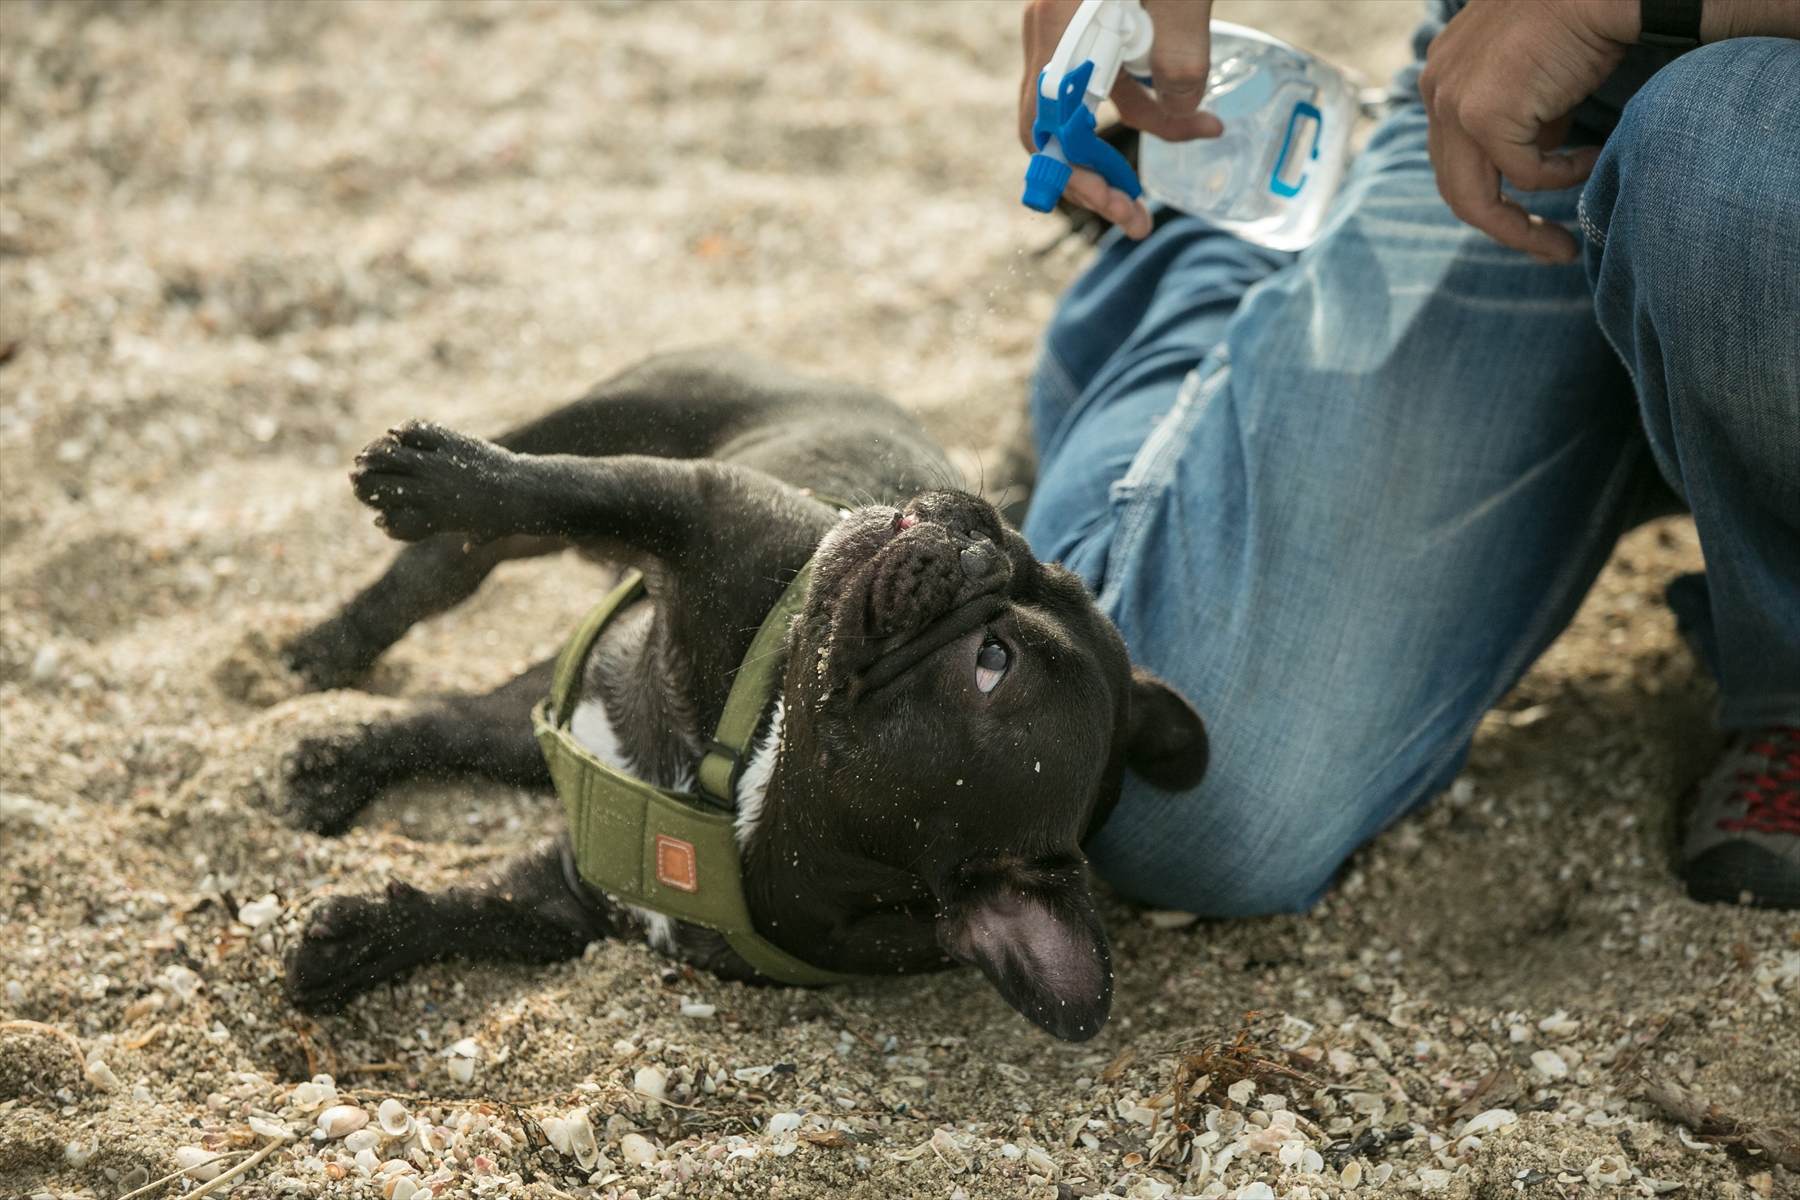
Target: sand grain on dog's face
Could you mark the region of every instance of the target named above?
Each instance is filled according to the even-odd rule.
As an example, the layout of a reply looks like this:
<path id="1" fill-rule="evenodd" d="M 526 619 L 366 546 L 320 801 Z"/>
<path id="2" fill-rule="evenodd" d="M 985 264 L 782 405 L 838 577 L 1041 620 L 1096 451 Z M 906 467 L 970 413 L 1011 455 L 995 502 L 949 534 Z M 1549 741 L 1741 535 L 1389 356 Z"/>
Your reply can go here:
<path id="1" fill-rule="evenodd" d="M 1112 1022 L 1094 1042 L 1068 1048 L 1035 1031 L 972 972 L 811 992 L 745 989 L 679 973 L 643 945 L 608 945 L 549 969 L 437 965 L 315 1024 L 281 1005 L 279 963 L 315 896 L 401 880 L 438 888 L 559 827 L 554 798 L 454 781 L 390 789 L 341 840 L 296 833 L 275 819 L 280 758 L 296 741 L 379 715 L 396 696 L 493 686 L 554 649 L 603 583 L 575 559 L 505 564 L 471 602 L 406 637 L 359 690 L 297 696 L 273 648 L 377 574 L 392 546 L 365 520 L 344 479 L 356 447 L 410 415 L 493 433 L 654 351 L 719 339 L 897 396 L 999 500 L 1013 467 L 1036 333 L 1086 252 L 1070 243 L 1036 257 L 1060 227 L 1017 206 L 1016 13 L 1009 5 L 0 6 L 0 906 L 0 1021 L 54 1024 L 79 1047 L 27 1025 L 0 1028 L 0 1190 L 114 1196 L 213 1152 L 246 1149 L 272 1127 L 307 1134 L 229 1187 L 242 1195 L 586 1194 L 1003 1197 L 1204 1189 L 1194 1166 L 1232 1153 L 1223 1181 L 1289 1196 L 1420 1188 L 1450 1196 L 1541 1195 L 1679 1181 L 1686 1196 L 1741 1196 L 1795 1186 L 1780 1170 L 1707 1148 L 1630 1100 L 1628 1076 L 1648 1065 L 1750 1119 L 1800 1112 L 1800 917 L 1689 905 L 1672 879 L 1672 797 L 1707 764 L 1706 690 L 1657 597 L 1667 578 L 1700 562 L 1690 523 L 1663 522 L 1627 537 L 1576 622 L 1482 731 L 1457 787 L 1358 854 L 1339 889 L 1309 916 L 1210 924 L 1103 899 L 1117 976 Z M 1404 55 L 1411 5 L 1239 4 L 1228 11 L 1383 76 Z M 1296 1047 L 1282 1064 L 1317 1082 L 1266 1072 L 1224 1111 L 1238 1060 L 1223 1051 L 1254 1009 L 1253 1043 Z M 365 1111 L 362 1127 L 315 1144 L 319 1115 L 336 1106 Z M 1192 1137 L 1167 1142 L 1175 1083 Z M 1379 1133 L 1418 1124 L 1436 1132 L 1395 1145 Z"/>

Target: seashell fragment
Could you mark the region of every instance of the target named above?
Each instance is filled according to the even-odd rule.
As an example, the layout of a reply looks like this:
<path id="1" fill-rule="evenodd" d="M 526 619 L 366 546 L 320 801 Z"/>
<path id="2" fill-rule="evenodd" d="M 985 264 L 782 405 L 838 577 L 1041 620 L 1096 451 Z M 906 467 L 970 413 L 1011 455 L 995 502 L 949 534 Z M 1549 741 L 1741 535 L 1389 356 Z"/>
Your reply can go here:
<path id="1" fill-rule="evenodd" d="M 262 1137 L 278 1139 L 286 1139 L 293 1136 L 288 1128 L 252 1114 L 248 1119 L 248 1124 L 252 1131 Z"/>
<path id="2" fill-rule="evenodd" d="M 620 1140 L 620 1153 L 625 1160 L 637 1166 L 647 1166 L 656 1160 L 658 1152 L 654 1144 L 641 1135 L 634 1133 L 627 1133 Z"/>
<path id="3" fill-rule="evenodd" d="M 384 1191 L 387 1200 L 412 1200 L 421 1189 L 419 1182 L 406 1175 L 402 1175 L 393 1180 Z"/>
<path id="4" fill-rule="evenodd" d="M 548 1117 L 540 1120 L 539 1125 L 553 1149 L 563 1156 L 571 1156 L 572 1153 L 568 1125 L 564 1119 L 556 1117 Z"/>
<path id="5" fill-rule="evenodd" d="M 1057 1173 L 1057 1169 L 1054 1162 L 1040 1147 L 1032 1146 L 1025 1151 L 1025 1160 L 1030 1169 L 1043 1176 L 1054 1179 Z"/>
<path id="6" fill-rule="evenodd" d="M 633 1080 L 633 1090 L 639 1094 L 655 1100 L 661 1100 L 665 1097 L 667 1085 L 667 1072 L 658 1065 L 646 1065 L 635 1072 Z"/>
<path id="7" fill-rule="evenodd" d="M 1565 1078 L 1569 1072 L 1568 1063 L 1553 1050 L 1541 1050 L 1533 1053 L 1530 1058 L 1533 1068 L 1546 1078 L 1552 1080 Z"/>
<path id="8" fill-rule="evenodd" d="M 967 1170 L 970 1165 L 970 1158 L 957 1143 L 954 1136 L 949 1130 L 941 1128 L 934 1132 L 928 1143 L 945 1163 L 949 1165 L 953 1172 L 960 1173 Z"/>
<path id="9" fill-rule="evenodd" d="M 1031 1077 L 1028 1071 L 1013 1064 L 996 1061 L 993 1065 L 994 1072 L 1009 1081 L 1018 1084 L 1023 1084 L 1029 1082 Z"/>
<path id="10" fill-rule="evenodd" d="M 1622 1155 L 1611 1154 L 1598 1157 L 1585 1168 L 1584 1174 L 1593 1184 L 1615 1186 L 1629 1182 L 1631 1177 L 1631 1169 L 1628 1161 Z"/>
<path id="11" fill-rule="evenodd" d="M 628 1057 L 636 1053 L 638 1048 L 636 1044 L 627 1039 L 619 1039 L 613 1043 L 611 1048 L 616 1057 Z"/>
<path id="12" fill-rule="evenodd" d="M 410 1133 L 413 1127 L 413 1121 L 405 1105 L 395 1098 L 387 1098 L 381 1103 L 377 1111 L 377 1119 L 383 1133 L 390 1138 L 401 1138 Z"/>
<path id="13" fill-rule="evenodd" d="M 64 1157 L 67 1162 L 78 1168 L 85 1166 L 98 1152 L 99 1144 L 97 1138 L 84 1147 L 80 1141 L 70 1141 L 64 1148 Z"/>
<path id="14" fill-rule="evenodd" d="M 1484 1111 L 1471 1119 L 1461 1132 L 1463 1136 L 1479 1136 L 1506 1126 L 1515 1124 L 1517 1120 L 1516 1114 L 1510 1109 L 1498 1108 Z"/>
<path id="15" fill-rule="evenodd" d="M 329 1139 L 342 1138 L 368 1124 L 369 1116 L 366 1111 L 355 1105 L 334 1105 L 323 1110 L 316 1119 L 317 1128 Z"/>
<path id="16" fill-rule="evenodd" d="M 237 919 L 240 923 L 252 929 L 256 929 L 278 918 L 282 911 L 281 901 L 271 892 L 258 900 L 246 903 L 239 908 Z"/>
<path id="17" fill-rule="evenodd" d="M 1538 1022 L 1537 1027 L 1540 1031 L 1564 1038 L 1573 1036 L 1579 1029 L 1580 1025 L 1579 1021 L 1571 1018 L 1565 1010 L 1559 1010 L 1550 1016 Z"/>
<path id="18" fill-rule="evenodd" d="M 601 1162 L 602 1157 L 586 1107 L 571 1110 L 564 1123 L 571 1151 L 581 1169 L 591 1171 Z"/>
<path id="19" fill-rule="evenodd" d="M 1340 1181 L 1345 1188 L 1352 1189 L 1356 1188 L 1361 1182 L 1363 1171 L 1360 1160 L 1353 1159 L 1345 1165 L 1339 1174 Z"/>
<path id="20" fill-rule="evenodd" d="M 1239 1132 L 1244 1126 L 1246 1122 L 1242 1112 L 1237 1110 L 1227 1111 L 1212 1109 L 1206 1114 L 1205 1123 L 1208 1130 L 1224 1137 L 1229 1137 Z"/>
<path id="21" fill-rule="evenodd" d="M 365 1148 L 355 1154 L 355 1165 L 367 1176 L 371 1176 L 381 1167 L 381 1161 L 372 1149 Z"/>
<path id="22" fill-rule="evenodd" d="M 1257 1085 L 1253 1080 L 1245 1079 L 1232 1084 L 1226 1091 L 1232 1103 L 1240 1105 L 1247 1104 L 1257 1093 Z"/>
<path id="23" fill-rule="evenodd" d="M 754 1083 L 768 1076 L 773 1070 L 773 1065 L 738 1068 L 732 1072 L 733 1078 L 739 1082 Z"/>
<path id="24" fill-rule="evenodd" d="M 1246 1185 L 1237 1192 L 1238 1200 L 1274 1200 L 1275 1194 L 1269 1184 L 1261 1182 L 1253 1182 Z"/>
<path id="25" fill-rule="evenodd" d="M 381 1133 L 376 1129 L 363 1127 L 345 1136 L 343 1142 L 344 1148 L 353 1154 L 357 1154 L 366 1149 L 374 1149 L 381 1141 Z"/>
<path id="26" fill-rule="evenodd" d="M 1442 1190 L 1447 1188 L 1454 1174 L 1447 1169 L 1437 1168 L 1427 1168 L 1418 1171 L 1417 1176 L 1422 1191 L 1431 1192 Z"/>
<path id="27" fill-rule="evenodd" d="M 310 1082 L 297 1085 L 289 1095 L 289 1103 L 298 1108 L 309 1109 L 334 1102 L 337 1094 L 333 1078 L 328 1075 L 321 1074 L 313 1077 Z"/>
<path id="28" fill-rule="evenodd" d="M 1324 1159 L 1318 1151 L 1309 1146 L 1304 1149 L 1300 1160 L 1300 1164 L 1303 1171 L 1318 1174 L 1324 1170 Z"/>
<path id="29" fill-rule="evenodd" d="M 713 1017 L 716 1012 L 716 1008 L 713 1004 L 701 1003 L 682 1003 L 679 1010 L 682 1016 L 695 1019 L 705 1019 Z"/>
<path id="30" fill-rule="evenodd" d="M 1307 1147 L 1303 1140 L 1294 1139 L 1283 1142 L 1279 1147 L 1277 1154 L 1278 1161 L 1284 1166 L 1291 1167 L 1298 1165 L 1306 1152 Z"/>
<path id="31" fill-rule="evenodd" d="M 765 1128 L 766 1133 L 773 1136 L 794 1131 L 800 1127 L 802 1120 L 801 1114 L 795 1112 L 785 1112 L 776 1114 L 770 1118 Z"/>
<path id="32" fill-rule="evenodd" d="M 197 1146 L 183 1146 L 177 1148 L 175 1152 L 176 1163 L 186 1177 L 203 1182 L 209 1181 L 221 1173 L 225 1165 L 216 1153 Z"/>
<path id="33" fill-rule="evenodd" d="M 1198 919 L 1197 914 L 1175 910 L 1152 910 L 1142 913 L 1142 919 L 1153 928 L 1161 930 L 1171 930 L 1185 927 L 1195 923 Z"/>
<path id="34" fill-rule="evenodd" d="M 482 1050 L 474 1037 L 465 1037 L 440 1052 L 441 1056 L 449 1060 L 446 1065 L 447 1072 L 455 1082 L 466 1085 L 472 1081 L 476 1062 L 482 1058 Z"/>

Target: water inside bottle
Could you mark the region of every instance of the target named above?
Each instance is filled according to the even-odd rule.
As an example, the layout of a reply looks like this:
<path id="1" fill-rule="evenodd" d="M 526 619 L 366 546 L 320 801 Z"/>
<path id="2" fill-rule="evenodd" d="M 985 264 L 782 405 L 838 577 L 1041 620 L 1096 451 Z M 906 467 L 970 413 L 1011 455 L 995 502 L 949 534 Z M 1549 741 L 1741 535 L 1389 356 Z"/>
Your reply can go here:
<path id="1" fill-rule="evenodd" d="M 1226 130 L 1220 138 L 1171 143 L 1145 133 L 1140 141 L 1138 173 L 1149 196 L 1228 229 L 1247 240 L 1279 249 L 1300 249 L 1315 239 L 1344 176 L 1352 128 L 1359 110 L 1356 90 L 1339 70 L 1259 31 L 1214 20 L 1212 30 L 1212 68 L 1202 106 L 1222 119 Z"/>

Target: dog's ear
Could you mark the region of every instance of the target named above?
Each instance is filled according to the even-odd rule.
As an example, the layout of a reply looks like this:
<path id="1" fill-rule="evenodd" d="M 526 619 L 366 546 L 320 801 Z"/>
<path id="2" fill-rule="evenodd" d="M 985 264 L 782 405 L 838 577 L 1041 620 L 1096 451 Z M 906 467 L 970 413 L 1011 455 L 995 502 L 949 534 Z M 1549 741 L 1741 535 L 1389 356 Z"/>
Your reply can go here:
<path id="1" fill-rule="evenodd" d="M 1198 784 L 1206 772 L 1209 756 L 1209 739 L 1201 717 L 1185 698 L 1164 682 L 1139 666 L 1133 669 L 1129 730 L 1125 752 L 1125 765 L 1153 786 L 1166 791 L 1183 791 Z"/>
<path id="2" fill-rule="evenodd" d="M 1070 856 L 1034 862 L 985 860 L 962 865 L 941 889 L 941 916 L 936 926 L 939 943 L 952 957 L 980 969 L 1010 1005 L 1038 1026 L 1061 1040 L 1080 1042 L 1095 1037 L 1106 1020 L 1112 996 L 1110 953 L 1104 929 L 1085 882 L 1083 860 Z"/>

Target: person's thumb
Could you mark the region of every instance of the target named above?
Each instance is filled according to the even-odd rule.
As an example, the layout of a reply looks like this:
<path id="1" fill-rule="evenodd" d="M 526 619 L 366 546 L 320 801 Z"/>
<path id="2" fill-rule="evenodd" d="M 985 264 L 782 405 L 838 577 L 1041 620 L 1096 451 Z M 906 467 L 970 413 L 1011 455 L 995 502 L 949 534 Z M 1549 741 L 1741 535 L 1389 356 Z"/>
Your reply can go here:
<path id="1" fill-rule="evenodd" d="M 1144 7 L 1153 22 L 1154 39 L 1151 55 L 1152 80 L 1159 106 L 1171 121 L 1191 120 L 1203 96 L 1210 67 L 1210 0 L 1144 0 Z"/>

